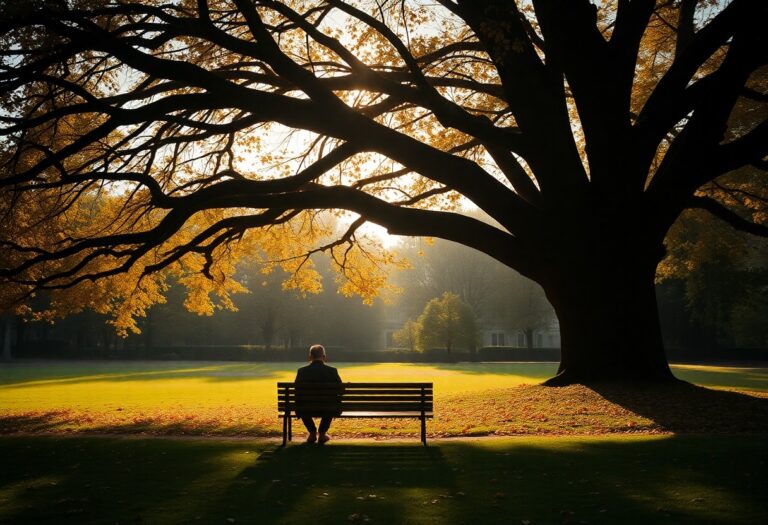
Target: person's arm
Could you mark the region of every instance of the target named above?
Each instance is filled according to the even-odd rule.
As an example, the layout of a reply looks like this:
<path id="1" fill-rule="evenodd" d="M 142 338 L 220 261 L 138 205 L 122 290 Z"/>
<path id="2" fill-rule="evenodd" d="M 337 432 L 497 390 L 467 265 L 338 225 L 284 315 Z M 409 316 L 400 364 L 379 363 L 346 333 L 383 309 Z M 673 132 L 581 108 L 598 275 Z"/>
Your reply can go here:
<path id="1" fill-rule="evenodd" d="M 337 369 L 333 368 L 334 375 L 331 382 L 341 385 L 337 388 L 336 398 L 339 404 L 339 407 L 337 415 L 341 415 L 341 406 L 342 398 L 344 394 L 345 388 L 339 374 Z"/>

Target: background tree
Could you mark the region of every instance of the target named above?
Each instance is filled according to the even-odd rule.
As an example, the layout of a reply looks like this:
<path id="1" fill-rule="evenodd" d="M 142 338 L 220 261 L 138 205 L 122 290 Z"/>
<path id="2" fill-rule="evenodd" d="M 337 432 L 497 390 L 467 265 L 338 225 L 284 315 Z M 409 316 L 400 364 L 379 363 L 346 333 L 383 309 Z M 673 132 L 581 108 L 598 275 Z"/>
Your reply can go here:
<path id="1" fill-rule="evenodd" d="M 396 274 L 394 281 L 403 291 L 395 306 L 408 316 L 418 316 L 428 300 L 447 291 L 455 294 L 472 308 L 479 324 L 488 327 L 503 328 L 511 332 L 519 330 L 524 333 L 529 349 L 533 344 L 534 331 L 550 327 L 554 319 L 554 313 L 541 287 L 510 268 L 486 255 L 450 241 L 436 240 L 417 244 L 405 242 L 398 249 L 412 264 L 407 270 Z"/>
<path id="2" fill-rule="evenodd" d="M 540 286 L 532 281 L 518 277 L 510 287 L 505 301 L 509 304 L 510 318 L 510 326 L 523 332 L 527 348 L 532 349 L 534 345 L 534 335 L 537 330 L 545 329 L 550 327 L 554 318 L 554 313 Z"/>
<path id="3" fill-rule="evenodd" d="M 667 240 L 669 248 L 667 257 L 662 261 L 657 275 L 662 290 L 661 303 L 665 310 L 662 317 L 668 324 L 674 320 L 678 333 L 672 333 L 672 344 L 709 349 L 723 347 L 764 346 L 766 330 L 753 321 L 765 312 L 766 292 L 768 285 L 768 244 L 755 242 L 752 237 L 733 230 L 703 211 L 691 210 L 685 213 L 671 230 Z M 675 301 L 681 303 L 676 309 L 684 308 L 684 318 L 672 319 Z M 679 328 L 688 325 L 688 333 L 679 333 Z M 667 331 L 675 328 L 668 326 Z"/>
<path id="4" fill-rule="evenodd" d="M 497 281 L 516 273 L 508 267 L 486 255 L 456 243 L 439 239 L 432 239 L 427 242 L 412 243 L 407 240 L 400 243 L 395 249 L 410 262 L 408 268 L 393 275 L 392 281 L 401 291 L 398 297 L 398 305 L 409 316 L 418 316 L 428 301 L 447 292 L 455 293 L 464 302 L 471 306 L 477 317 L 482 318 L 497 306 L 490 303 L 495 291 L 506 286 L 506 283 L 501 284 Z"/>
<path id="5" fill-rule="evenodd" d="M 417 320 L 418 330 L 418 346 L 423 350 L 434 348 L 443 348 L 450 352 L 453 348 L 474 349 L 477 337 L 477 328 L 474 314 L 470 306 L 460 300 L 456 294 L 445 292 L 441 297 L 430 300 Z"/>
<path id="6" fill-rule="evenodd" d="M 409 351 L 413 352 L 419 349 L 419 336 L 422 330 L 421 326 L 418 322 L 411 319 L 408 319 L 404 324 L 402 328 L 393 333 L 393 343 L 399 347 L 407 348 Z"/>
<path id="7" fill-rule="evenodd" d="M 490 296 L 498 284 L 495 280 L 494 270 L 499 270 L 506 267 L 483 253 L 468 249 L 463 245 L 437 239 L 431 246 L 425 246 L 423 263 L 428 274 L 425 282 L 430 298 L 438 296 L 446 291 L 454 293 L 465 303 L 469 305 L 477 316 L 481 317 L 492 308 L 489 302 Z M 511 289 L 507 291 L 513 293 Z"/>
<path id="8" fill-rule="evenodd" d="M 339 289 L 371 299 L 382 284 L 392 255 L 368 246 L 359 229 L 368 220 L 396 234 L 445 238 L 485 252 L 540 284 L 558 315 L 562 338 L 562 362 L 555 384 L 606 378 L 669 379 L 655 300 L 654 277 L 667 232 L 684 208 L 703 208 L 741 230 L 766 236 L 765 220 L 704 189 L 723 175 L 752 164 L 764 188 L 768 131 L 765 116 L 766 4 L 750 0 L 728 2 L 628 0 L 595 5 L 586 0 L 513 2 L 498 0 L 456 0 L 384 2 L 228 0 L 118 2 L 96 0 L 79 2 L 5 3 L 0 30 L 0 98 L 8 113 L 3 115 L 1 277 L 20 288 L 16 302 L 41 289 L 56 290 L 50 309 L 58 314 L 85 306 L 111 314 L 119 331 L 137 330 L 134 319 L 163 298 L 169 274 L 188 288 L 187 306 L 199 313 L 232 306 L 230 294 L 243 288 L 234 278 L 238 260 L 247 254 L 281 265 L 298 287 L 313 287 L 319 277 L 309 257 L 317 250 L 328 251 L 343 279 Z M 331 210 L 350 227 L 336 239 L 317 210 Z M 494 219 L 492 225 L 460 212 L 465 199 Z"/>

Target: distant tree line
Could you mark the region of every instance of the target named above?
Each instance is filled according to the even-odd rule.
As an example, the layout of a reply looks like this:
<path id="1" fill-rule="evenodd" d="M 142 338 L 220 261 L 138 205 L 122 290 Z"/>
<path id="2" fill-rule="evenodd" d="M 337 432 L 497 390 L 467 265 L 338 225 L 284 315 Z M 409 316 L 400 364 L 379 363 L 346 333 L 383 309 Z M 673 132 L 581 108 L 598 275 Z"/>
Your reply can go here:
<path id="1" fill-rule="evenodd" d="M 50 323 L 15 320 L 17 345 L 20 355 L 26 349 L 50 353 L 51 347 L 58 345 L 64 349 L 60 353 L 64 358 L 68 350 L 87 348 L 96 350 L 95 354 L 123 357 L 144 356 L 151 357 L 154 348 L 253 345 L 267 350 L 297 348 L 320 340 L 329 346 L 369 349 L 374 345 L 381 305 L 365 306 L 359 297 L 346 297 L 336 292 L 332 284 L 320 293 L 301 296 L 299 292 L 283 289 L 283 282 L 287 276 L 280 269 L 265 275 L 258 266 L 242 266 L 238 279 L 250 289 L 250 293 L 236 295 L 235 300 L 236 311 L 220 310 L 209 316 L 189 312 L 184 307 L 185 289 L 173 283 L 167 292 L 167 302 L 150 308 L 145 317 L 139 319 L 140 334 L 132 334 L 124 338 L 118 337 L 106 316 L 87 311 Z M 326 282 L 332 282 L 332 277 L 326 275 Z M 318 263 L 318 269 L 323 271 L 323 265 Z"/>
<path id="2" fill-rule="evenodd" d="M 363 305 L 359 297 L 346 297 L 334 288 L 334 275 L 320 256 L 316 268 L 323 274 L 325 287 L 319 294 L 304 294 L 283 287 L 287 274 L 281 270 L 265 273 L 255 264 L 242 264 L 237 277 L 251 292 L 235 296 L 236 312 L 221 310 L 210 316 L 192 314 L 184 308 L 185 289 L 173 284 L 167 292 L 167 303 L 153 306 L 139 323 L 140 334 L 119 338 L 105 316 L 87 310 L 54 322 L 29 322 L 17 317 L 4 315 L 2 326 L 3 357 L 9 358 L 11 347 L 19 357 L 40 353 L 64 357 L 87 349 L 89 357 L 152 357 L 156 348 L 250 345 L 268 351 L 300 348 L 319 340 L 331 347 L 364 351 L 382 347 L 382 322 L 394 316 L 402 320 L 392 346 L 411 351 L 442 348 L 450 350 L 471 351 L 480 346 L 479 331 L 484 325 L 522 332 L 530 348 L 534 331 L 549 326 L 556 319 L 541 287 L 485 255 L 452 242 L 405 239 L 397 250 L 412 262 L 410 269 L 393 273 L 391 281 L 401 290 L 386 303 L 378 300 L 371 306 Z M 768 250 L 743 235 L 732 233 L 703 214 L 693 212 L 683 217 L 686 224 L 672 231 L 669 241 L 669 254 L 658 275 L 658 298 L 663 331 L 667 347 L 700 350 L 768 347 Z"/>
<path id="3" fill-rule="evenodd" d="M 335 290 L 333 273 L 323 255 L 317 256 L 316 267 L 323 275 L 324 289 L 318 294 L 303 294 L 283 287 L 288 274 L 278 269 L 266 274 L 256 263 L 242 265 L 236 278 L 251 291 L 234 297 L 236 312 L 221 309 L 211 316 L 192 314 L 185 309 L 185 288 L 173 283 L 166 294 L 168 302 L 151 307 L 138 324 L 141 333 L 122 338 L 116 335 L 106 316 L 87 311 L 51 323 L 9 319 L 15 328 L 14 346 L 19 354 L 39 352 L 66 356 L 68 352 L 88 348 L 93 356 L 151 356 L 154 348 L 209 346 L 252 345 L 268 350 L 297 348 L 319 341 L 331 347 L 366 350 L 382 347 L 382 320 L 393 315 L 412 320 L 411 327 L 427 325 L 427 330 L 419 330 L 412 343 L 399 340 L 393 346 L 411 350 L 438 349 L 473 350 L 480 342 L 477 337 L 480 323 L 489 323 L 530 333 L 552 321 L 554 314 L 540 287 L 486 255 L 447 241 L 415 241 L 405 239 L 397 249 L 412 262 L 409 269 L 393 273 L 391 280 L 400 292 L 370 306 L 364 305 L 358 296 L 347 297 Z M 439 316 L 457 308 L 460 315 L 446 324 Z"/>

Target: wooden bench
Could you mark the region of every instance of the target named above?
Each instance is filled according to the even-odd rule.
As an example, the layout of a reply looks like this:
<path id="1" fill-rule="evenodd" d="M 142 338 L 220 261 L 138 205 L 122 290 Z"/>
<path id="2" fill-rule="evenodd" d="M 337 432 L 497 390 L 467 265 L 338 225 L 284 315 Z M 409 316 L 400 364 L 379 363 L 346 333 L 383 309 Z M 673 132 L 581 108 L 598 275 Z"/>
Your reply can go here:
<path id="1" fill-rule="evenodd" d="M 300 412 L 319 417 L 323 414 L 336 414 L 333 418 L 413 418 L 421 420 L 421 441 L 426 447 L 426 419 L 433 418 L 433 383 L 298 383 L 278 382 L 278 412 L 283 421 L 283 445 L 292 440 L 292 419 L 297 417 L 297 407 Z"/>

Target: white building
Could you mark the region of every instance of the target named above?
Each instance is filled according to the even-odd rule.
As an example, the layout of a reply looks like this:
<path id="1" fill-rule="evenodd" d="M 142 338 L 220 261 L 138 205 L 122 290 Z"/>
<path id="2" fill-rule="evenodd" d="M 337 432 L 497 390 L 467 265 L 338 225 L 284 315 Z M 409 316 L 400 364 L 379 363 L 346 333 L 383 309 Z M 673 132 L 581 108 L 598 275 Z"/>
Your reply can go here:
<path id="1" fill-rule="evenodd" d="M 526 331 L 521 328 L 505 328 L 491 325 L 490 323 L 484 327 L 481 320 L 479 343 L 479 347 L 528 347 L 528 342 L 526 339 Z M 531 346 L 534 348 L 560 348 L 560 336 L 559 323 L 555 319 L 545 327 L 534 329 L 532 332 L 532 342 Z"/>

